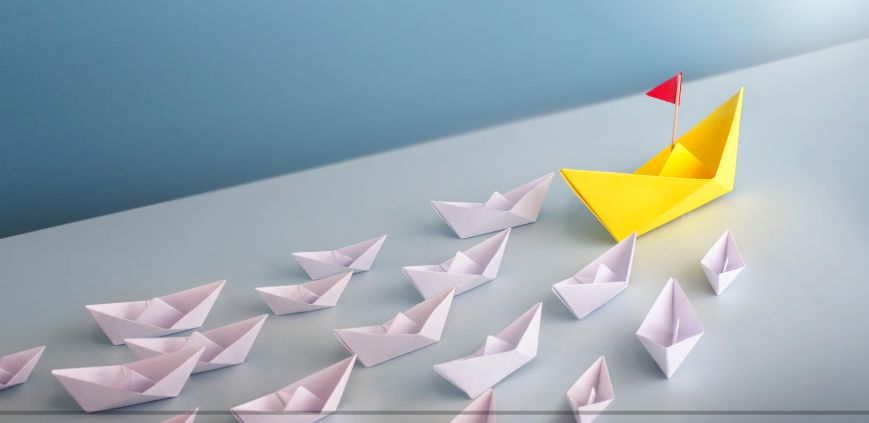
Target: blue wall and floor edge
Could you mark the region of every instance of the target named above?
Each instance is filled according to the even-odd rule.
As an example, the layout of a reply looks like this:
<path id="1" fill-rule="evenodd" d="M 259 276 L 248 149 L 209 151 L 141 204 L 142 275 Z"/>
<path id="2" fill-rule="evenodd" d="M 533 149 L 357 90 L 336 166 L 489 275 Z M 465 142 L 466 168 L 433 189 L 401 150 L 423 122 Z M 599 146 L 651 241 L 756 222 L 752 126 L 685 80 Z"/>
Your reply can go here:
<path id="1" fill-rule="evenodd" d="M 485 0 L 473 2 L 303 1 L 107 1 L 15 0 L 0 2 L 0 232 L 3 237 L 243 183 L 506 122 L 641 92 L 681 69 L 690 80 L 869 37 L 869 3 L 861 1 L 626 1 L 592 2 L 562 1 L 526 3 Z"/>

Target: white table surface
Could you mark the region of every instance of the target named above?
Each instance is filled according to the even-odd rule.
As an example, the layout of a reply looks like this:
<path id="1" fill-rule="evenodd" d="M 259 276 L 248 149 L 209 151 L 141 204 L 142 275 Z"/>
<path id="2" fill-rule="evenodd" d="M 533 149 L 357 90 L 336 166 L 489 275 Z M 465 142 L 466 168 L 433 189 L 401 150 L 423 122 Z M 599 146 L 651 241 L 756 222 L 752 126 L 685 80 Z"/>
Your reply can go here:
<path id="1" fill-rule="evenodd" d="M 864 41 L 697 81 L 686 76 L 680 122 L 687 129 L 745 85 L 746 89 L 735 191 L 639 239 L 630 288 L 582 322 L 575 320 L 549 290 L 552 284 L 571 275 L 615 243 L 558 176 L 554 181 L 538 222 L 513 231 L 498 279 L 456 298 L 441 342 L 373 368 L 355 367 L 338 413 L 328 422 L 447 421 L 470 401 L 432 370 L 431 365 L 469 354 L 537 301 L 544 303 L 539 356 L 496 387 L 499 422 L 537 421 L 570 422 L 565 391 L 600 354 L 607 357 L 617 397 L 599 422 L 696 421 L 860 421 L 869 409 L 867 234 L 869 119 L 869 41 Z M 494 190 L 504 190 L 561 167 L 631 171 L 669 141 L 671 110 L 666 104 L 638 95 L 232 188 L 0 240 L 0 355 L 46 343 L 47 351 L 27 384 L 0 392 L 0 421 L 162 421 L 162 413 L 202 407 L 202 422 L 229 422 L 228 408 L 275 390 L 348 355 L 332 334 L 332 329 L 379 323 L 422 299 L 401 273 L 401 266 L 437 263 L 485 238 L 458 240 L 432 210 L 428 200 L 482 201 Z M 50 374 L 50 369 L 124 363 L 134 358 L 125 346 L 111 346 L 82 306 L 89 304 L 150 298 L 219 279 L 229 280 L 203 328 L 208 329 L 269 311 L 252 288 L 308 280 L 289 252 L 335 248 L 384 233 L 390 234 L 372 270 L 354 277 L 336 308 L 299 315 L 270 317 L 244 365 L 193 376 L 180 397 L 96 415 L 85 416 Z M 667 381 L 633 334 L 669 276 L 678 277 L 702 319 L 707 332 L 673 379 Z M 721 297 L 715 297 L 697 262 L 725 229 L 732 229 L 749 267 Z M 846 414 L 800 415 L 803 411 Z"/>

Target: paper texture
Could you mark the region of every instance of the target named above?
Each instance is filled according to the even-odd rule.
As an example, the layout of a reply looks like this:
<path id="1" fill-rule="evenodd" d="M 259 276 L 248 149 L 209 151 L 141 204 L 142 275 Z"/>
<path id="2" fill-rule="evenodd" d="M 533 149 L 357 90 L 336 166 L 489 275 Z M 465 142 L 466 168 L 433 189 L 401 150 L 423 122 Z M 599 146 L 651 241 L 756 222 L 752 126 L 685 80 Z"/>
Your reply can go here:
<path id="1" fill-rule="evenodd" d="M 232 408 L 231 411 L 238 421 L 244 423 L 305 423 L 317 421 L 336 411 L 341 400 L 348 380 L 356 360 L 356 356 L 352 356 L 302 379 L 277 391 Z"/>
<path id="2" fill-rule="evenodd" d="M 340 298 L 354 272 L 348 270 L 328 277 L 297 285 L 287 285 L 255 288 L 272 311 L 277 315 L 284 315 L 318 310 L 335 306 Z"/>
<path id="3" fill-rule="evenodd" d="M 622 240 L 634 231 L 640 236 L 732 190 L 734 181 L 743 88 L 738 93 L 675 141 L 675 148 L 666 147 L 632 174 L 583 170 L 562 169 L 561 174 L 578 197 L 616 240 Z"/>
<path id="4" fill-rule="evenodd" d="M 175 416 L 169 419 L 163 421 L 162 423 L 194 423 L 199 408 L 197 406 L 193 411 Z"/>
<path id="5" fill-rule="evenodd" d="M 133 338 L 125 339 L 126 344 L 137 358 L 143 359 L 187 348 L 205 348 L 203 354 L 191 373 L 196 373 L 223 368 L 229 366 L 240 364 L 244 362 L 268 315 L 262 315 L 256 317 L 206 331 L 200 332 L 195 331 L 188 336 L 155 338 Z"/>
<path id="6" fill-rule="evenodd" d="M 434 370 L 439 374 L 464 392 L 471 398 L 475 398 L 533 359 L 537 355 L 542 303 L 538 303 L 495 336 L 488 336 L 483 346 L 473 354 L 451 361 L 435 365 Z"/>
<path id="7" fill-rule="evenodd" d="M 674 278 L 670 278 L 656 300 L 636 334 L 640 341 L 667 377 L 671 378 L 701 337 L 704 331 L 701 321 L 678 282 Z"/>
<path id="8" fill-rule="evenodd" d="M 52 373 L 85 412 L 89 413 L 133 405 L 178 396 L 203 352 L 205 348 L 190 348 L 120 365 L 52 370 Z"/>
<path id="9" fill-rule="evenodd" d="M 311 279 L 321 279 L 329 276 L 348 271 L 355 273 L 364 272 L 370 269 L 382 246 L 387 235 L 382 236 L 331 251 L 297 252 L 292 254 Z"/>
<path id="10" fill-rule="evenodd" d="M 148 300 L 91 305 L 85 306 L 100 327 L 114 345 L 121 345 L 124 338 L 134 338 L 162 336 L 196 328 L 202 325 L 226 281 L 220 281 Z"/>
<path id="11" fill-rule="evenodd" d="M 0 391 L 26 382 L 45 350 L 45 345 L 33 348 L 0 357 Z"/>
<path id="12" fill-rule="evenodd" d="M 439 341 L 450 309 L 455 289 L 450 289 L 423 301 L 403 312 L 398 313 L 391 319 L 380 325 L 367 326 L 335 330 L 335 334 L 341 343 L 352 353 L 358 355 L 359 361 L 367 368 L 435 343 Z"/>
<path id="13" fill-rule="evenodd" d="M 599 416 L 600 412 L 608 407 L 615 397 L 613 388 L 605 358 L 601 356 L 590 368 L 583 373 L 567 392 L 567 398 L 572 410 L 575 414 L 576 420 L 580 423 L 590 423 Z"/>
<path id="14" fill-rule="evenodd" d="M 457 252 L 455 256 L 437 265 L 410 266 L 402 268 L 403 272 L 424 298 L 429 298 L 447 289 L 455 288 L 458 295 L 495 279 L 498 273 L 511 229 L 507 229 L 466 250 Z"/>
<path id="15" fill-rule="evenodd" d="M 636 234 L 632 234 L 586 266 L 572 277 L 559 282 L 552 286 L 552 290 L 559 299 L 574 315 L 577 319 L 581 319 L 608 302 L 627 288 L 635 249 Z"/>
<path id="16" fill-rule="evenodd" d="M 489 389 L 471 402 L 467 407 L 463 409 L 461 413 L 452 419 L 450 423 L 496 423 L 495 395 L 494 390 Z"/>
<path id="17" fill-rule="evenodd" d="M 745 263 L 734 239 L 731 232 L 728 230 L 721 236 L 707 253 L 701 260 L 701 266 L 717 296 L 720 295 L 736 278 L 745 268 Z"/>
<path id="18" fill-rule="evenodd" d="M 550 173 L 520 186 L 503 194 L 495 191 L 486 202 L 481 203 L 432 201 L 432 206 L 438 214 L 460 238 L 467 238 L 526 224 L 536 221 L 554 174 Z"/>

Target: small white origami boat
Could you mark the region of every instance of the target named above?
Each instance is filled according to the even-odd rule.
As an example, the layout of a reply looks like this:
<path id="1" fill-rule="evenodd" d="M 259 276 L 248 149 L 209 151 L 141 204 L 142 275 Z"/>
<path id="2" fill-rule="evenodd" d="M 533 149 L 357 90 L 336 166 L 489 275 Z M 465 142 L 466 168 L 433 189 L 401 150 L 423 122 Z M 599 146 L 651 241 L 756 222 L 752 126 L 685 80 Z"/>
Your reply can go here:
<path id="1" fill-rule="evenodd" d="M 244 423 L 307 423 L 319 420 L 337 410 L 355 362 L 356 356 L 352 356 L 300 380 L 275 392 L 234 407 L 230 410 L 238 421 Z"/>
<path id="2" fill-rule="evenodd" d="M 574 314 L 577 319 L 582 319 L 598 308 L 605 304 L 627 288 L 635 249 L 636 235 L 635 232 L 620 242 L 586 266 L 572 277 L 554 284 L 552 290 L 562 303 Z"/>
<path id="3" fill-rule="evenodd" d="M 720 237 L 703 258 L 701 261 L 701 266 L 716 294 L 720 295 L 735 279 L 745 268 L 745 263 L 734 239 L 731 232 L 728 230 Z"/>
<path id="4" fill-rule="evenodd" d="M 482 348 L 470 355 L 451 361 L 435 365 L 434 370 L 439 374 L 464 392 L 471 398 L 475 398 L 530 361 L 537 355 L 542 303 L 538 303 L 495 336 L 488 336 Z"/>
<path id="5" fill-rule="evenodd" d="M 264 287 L 257 287 L 257 291 L 272 311 L 277 315 L 283 315 L 318 310 L 335 306 L 343 293 L 353 273 L 351 270 L 324 278 L 301 284 Z"/>
<path id="6" fill-rule="evenodd" d="M 205 348 L 191 348 L 125 364 L 96 367 L 61 369 L 52 370 L 52 373 L 85 412 L 89 413 L 138 404 L 178 396 L 203 352 Z"/>
<path id="7" fill-rule="evenodd" d="M 341 343 L 352 353 L 358 355 L 360 362 L 367 368 L 435 343 L 439 341 L 453 300 L 455 289 L 450 289 L 419 303 L 403 312 L 399 312 L 391 319 L 380 325 L 367 326 L 335 330 L 335 334 Z"/>
<path id="8" fill-rule="evenodd" d="M 0 357 L 0 391 L 26 382 L 40 358 L 45 349 L 45 345 L 33 348 Z"/>
<path id="9" fill-rule="evenodd" d="M 495 395 L 494 390 L 489 389 L 470 403 L 467 407 L 463 409 L 461 413 L 452 419 L 450 423 L 496 423 L 495 404 Z"/>
<path id="10" fill-rule="evenodd" d="M 124 338 L 134 338 L 162 336 L 200 327 L 204 322 L 226 281 L 218 281 L 212 283 L 149 300 L 91 305 L 85 306 L 100 327 L 114 345 L 121 345 Z"/>
<path id="11" fill-rule="evenodd" d="M 198 407 L 191 411 L 175 416 L 163 421 L 162 423 L 194 423 L 199 408 Z"/>
<path id="12" fill-rule="evenodd" d="M 388 235 L 378 237 L 335 250 L 328 251 L 298 252 L 292 254 L 311 279 L 320 279 L 350 270 L 354 273 L 364 272 L 370 269 Z"/>
<path id="13" fill-rule="evenodd" d="M 133 338 L 125 339 L 126 344 L 139 360 L 189 348 L 204 348 L 205 350 L 191 373 L 198 373 L 222 368 L 243 363 L 246 358 L 268 315 L 262 315 L 203 332 L 194 331 L 189 336 L 154 338 Z"/>
<path id="14" fill-rule="evenodd" d="M 601 356 L 590 368 L 583 373 L 567 392 L 567 398 L 578 423 L 591 423 L 615 398 L 614 392 L 605 358 Z"/>
<path id="15" fill-rule="evenodd" d="M 554 173 L 550 173 L 502 194 L 496 191 L 484 203 L 432 201 L 432 206 L 438 214 L 454 231 L 461 238 L 466 238 L 535 222 L 539 213 L 553 177 Z"/>
<path id="16" fill-rule="evenodd" d="M 442 292 L 446 289 L 456 288 L 456 296 L 495 279 L 498 273 L 510 232 L 509 228 L 466 250 L 457 252 L 454 257 L 449 259 L 438 265 L 409 266 L 401 268 L 405 275 L 425 299 Z"/>
<path id="17" fill-rule="evenodd" d="M 638 330 L 636 334 L 641 342 L 658 365 L 668 378 L 672 377 L 701 337 L 704 331 L 702 324 L 692 305 L 676 279 L 670 278 Z"/>

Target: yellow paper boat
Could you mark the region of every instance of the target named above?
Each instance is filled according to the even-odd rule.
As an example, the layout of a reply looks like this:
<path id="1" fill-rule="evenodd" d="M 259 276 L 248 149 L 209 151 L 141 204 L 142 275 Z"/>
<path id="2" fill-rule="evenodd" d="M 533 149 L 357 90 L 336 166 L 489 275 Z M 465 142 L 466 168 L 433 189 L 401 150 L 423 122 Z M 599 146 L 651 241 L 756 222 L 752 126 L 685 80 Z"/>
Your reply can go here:
<path id="1" fill-rule="evenodd" d="M 734 181 L 743 90 L 737 93 L 677 140 L 674 149 L 668 146 L 631 174 L 582 170 L 562 169 L 561 174 L 579 198 L 616 240 L 621 240 L 634 232 L 640 235 L 650 231 L 732 190 Z"/>

